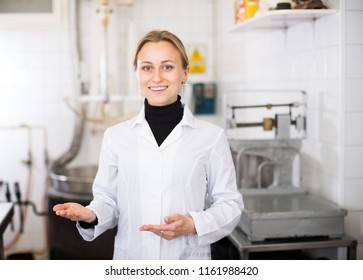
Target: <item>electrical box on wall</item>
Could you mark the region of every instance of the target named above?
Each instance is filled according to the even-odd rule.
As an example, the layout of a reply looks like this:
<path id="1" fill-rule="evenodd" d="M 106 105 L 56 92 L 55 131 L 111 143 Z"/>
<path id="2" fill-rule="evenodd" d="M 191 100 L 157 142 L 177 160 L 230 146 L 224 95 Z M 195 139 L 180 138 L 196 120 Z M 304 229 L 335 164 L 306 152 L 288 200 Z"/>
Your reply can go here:
<path id="1" fill-rule="evenodd" d="M 213 114 L 215 113 L 216 91 L 216 85 L 213 83 L 196 83 L 194 84 L 193 85 L 193 98 L 194 104 L 193 108 L 195 114 Z"/>

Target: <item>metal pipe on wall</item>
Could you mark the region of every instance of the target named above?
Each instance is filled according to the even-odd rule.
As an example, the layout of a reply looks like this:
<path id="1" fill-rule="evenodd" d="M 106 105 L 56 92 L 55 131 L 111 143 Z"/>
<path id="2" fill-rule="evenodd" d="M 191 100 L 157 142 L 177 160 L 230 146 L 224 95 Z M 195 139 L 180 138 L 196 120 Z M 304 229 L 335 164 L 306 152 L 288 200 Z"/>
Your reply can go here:
<path id="1" fill-rule="evenodd" d="M 75 1 L 68 1 L 67 6 L 69 11 L 68 15 L 69 33 L 71 45 L 71 54 L 73 58 L 72 61 L 74 62 L 73 66 L 75 75 L 75 79 L 76 93 L 79 97 L 84 94 L 88 94 L 87 90 L 82 81 L 80 64 L 82 59 L 80 53 L 79 30 L 79 23 L 78 19 L 79 9 L 79 0 Z M 76 157 L 79 152 L 83 138 L 85 126 L 85 121 L 81 118 L 75 114 L 75 120 L 73 132 L 73 138 L 68 150 L 58 158 L 52 161 L 50 167 L 50 171 L 60 168 L 64 167 Z"/>
<path id="2" fill-rule="evenodd" d="M 101 23 L 102 25 L 102 46 L 100 62 L 100 93 L 104 100 L 103 101 L 104 103 L 108 103 L 109 101 L 108 74 L 109 76 L 108 61 L 109 57 L 108 56 L 108 29 L 109 19 L 108 14 L 112 13 L 112 9 L 108 6 L 109 2 L 104 0 L 102 1 L 101 2 L 101 7 L 99 11 L 102 15 Z"/>
<path id="3" fill-rule="evenodd" d="M 23 202 L 27 202 L 23 205 L 31 205 L 36 210 L 35 204 L 29 200 L 31 187 L 32 183 L 33 174 L 32 166 L 33 168 L 33 150 L 32 146 L 33 142 L 33 130 L 39 130 L 43 133 L 44 160 L 45 166 L 48 166 L 49 161 L 48 154 L 48 137 L 46 128 L 42 126 L 36 125 L 24 124 L 19 125 L 0 126 L 0 130 L 12 130 L 25 129 L 27 133 L 27 143 L 28 149 L 27 153 L 28 155 L 27 159 L 21 161 L 27 166 L 28 170 L 24 190 L 24 195 L 22 199 L 20 196 L 21 191 L 17 181 L 15 184 L 15 193 L 17 196 L 18 201 L 17 204 L 20 208 L 20 215 L 22 222 L 19 228 L 15 233 L 10 241 L 4 246 L 4 250 L 8 251 L 13 248 L 13 246 L 17 244 L 23 232 L 23 226 L 26 220 L 27 214 L 27 207 L 22 207 Z"/>

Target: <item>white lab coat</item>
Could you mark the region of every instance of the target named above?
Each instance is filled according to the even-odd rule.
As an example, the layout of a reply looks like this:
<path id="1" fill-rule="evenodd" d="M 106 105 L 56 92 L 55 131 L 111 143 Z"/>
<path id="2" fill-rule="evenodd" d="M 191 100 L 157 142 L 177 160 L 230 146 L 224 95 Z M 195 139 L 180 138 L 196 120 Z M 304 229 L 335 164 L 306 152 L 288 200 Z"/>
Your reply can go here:
<path id="1" fill-rule="evenodd" d="M 181 121 L 159 147 L 145 118 L 144 109 L 134 118 L 111 127 L 106 130 L 103 141 L 100 156 L 99 169 L 93 185 L 94 198 L 88 207 L 94 211 L 98 218 L 98 225 L 90 229 L 81 228 L 77 222 L 77 227 L 84 240 L 91 241 L 108 229 L 118 226 L 118 231 L 115 238 L 114 259 L 211 259 L 210 244 L 215 242 L 231 233 L 239 221 L 243 205 L 241 194 L 237 191 L 234 167 L 228 143 L 223 129 L 212 124 L 194 118 L 188 107 L 184 104 L 184 114 Z M 175 213 L 190 215 L 194 220 L 197 234 L 190 236 L 181 236 L 170 241 L 164 239 L 150 232 L 139 231 L 140 226 L 146 224 L 162 224 L 164 217 Z M 205 199 L 207 193 L 210 208 L 205 209 Z"/>

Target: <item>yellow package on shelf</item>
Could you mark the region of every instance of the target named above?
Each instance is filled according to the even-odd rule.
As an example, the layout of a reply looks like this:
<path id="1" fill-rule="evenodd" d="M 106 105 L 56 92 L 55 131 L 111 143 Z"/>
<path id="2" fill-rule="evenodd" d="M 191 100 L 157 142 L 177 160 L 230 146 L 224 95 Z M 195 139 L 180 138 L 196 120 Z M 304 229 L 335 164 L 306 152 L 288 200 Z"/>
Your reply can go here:
<path id="1" fill-rule="evenodd" d="M 259 1 L 257 0 L 235 0 L 235 22 L 237 23 L 242 22 L 248 19 L 253 17 L 258 10 L 259 6 Z"/>
<path id="2" fill-rule="evenodd" d="M 259 5 L 258 0 L 246 0 L 246 19 L 252 18 L 258 10 Z"/>

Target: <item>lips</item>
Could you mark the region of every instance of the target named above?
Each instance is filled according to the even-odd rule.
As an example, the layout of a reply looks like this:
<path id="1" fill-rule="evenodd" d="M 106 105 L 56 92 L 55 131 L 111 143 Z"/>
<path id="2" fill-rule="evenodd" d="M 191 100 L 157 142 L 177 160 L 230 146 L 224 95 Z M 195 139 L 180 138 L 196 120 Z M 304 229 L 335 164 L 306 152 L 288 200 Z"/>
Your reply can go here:
<path id="1" fill-rule="evenodd" d="M 152 91 L 158 92 L 163 91 L 167 89 L 167 86 L 152 86 L 148 88 Z"/>

